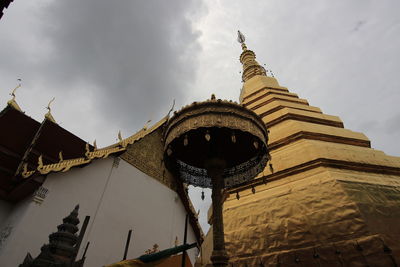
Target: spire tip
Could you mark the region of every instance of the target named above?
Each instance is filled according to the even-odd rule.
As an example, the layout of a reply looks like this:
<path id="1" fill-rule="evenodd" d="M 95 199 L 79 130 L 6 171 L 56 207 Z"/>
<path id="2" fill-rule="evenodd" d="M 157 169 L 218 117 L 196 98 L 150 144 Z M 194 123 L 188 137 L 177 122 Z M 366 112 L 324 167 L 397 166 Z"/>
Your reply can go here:
<path id="1" fill-rule="evenodd" d="M 239 31 L 241 30 L 238 30 L 238 34 L 237 41 L 241 44 L 242 48 L 243 51 L 247 50 L 247 48 L 245 42 L 245 36 Z"/>
<path id="2" fill-rule="evenodd" d="M 245 42 L 245 36 L 239 31 L 241 30 L 238 30 L 238 34 L 237 41 L 242 44 Z"/>

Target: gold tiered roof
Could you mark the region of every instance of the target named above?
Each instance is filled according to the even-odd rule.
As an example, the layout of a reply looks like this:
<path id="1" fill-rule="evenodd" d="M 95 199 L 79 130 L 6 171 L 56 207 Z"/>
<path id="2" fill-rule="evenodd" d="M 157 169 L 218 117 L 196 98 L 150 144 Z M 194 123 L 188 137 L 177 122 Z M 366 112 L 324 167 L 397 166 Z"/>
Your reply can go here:
<path id="1" fill-rule="evenodd" d="M 254 180 L 243 186 L 231 189 L 224 205 L 224 212 L 226 247 L 234 266 L 317 266 L 397 266 L 400 262 L 400 227 L 400 158 L 389 156 L 382 152 L 371 148 L 369 139 L 365 135 L 344 128 L 343 123 L 338 117 L 324 114 L 319 108 L 311 106 L 306 101 L 279 84 L 275 78 L 249 70 L 249 65 L 254 69 L 260 69 L 253 60 L 251 64 L 245 64 L 255 58 L 254 52 L 249 53 L 245 45 L 245 49 L 240 58 L 243 65 L 243 76 L 245 80 L 241 94 L 241 104 L 257 113 L 266 124 L 270 132 L 269 147 L 271 154 L 271 164 Z M 207 235 L 202 249 L 201 266 L 207 265 L 212 248 L 211 231 Z M 245 61 L 243 53 L 248 53 Z"/>

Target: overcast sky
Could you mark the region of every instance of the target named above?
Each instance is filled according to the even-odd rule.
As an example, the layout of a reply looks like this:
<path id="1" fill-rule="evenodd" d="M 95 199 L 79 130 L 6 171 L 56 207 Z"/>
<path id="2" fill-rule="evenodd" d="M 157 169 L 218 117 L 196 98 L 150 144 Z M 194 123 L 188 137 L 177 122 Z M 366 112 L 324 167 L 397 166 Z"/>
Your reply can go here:
<path id="1" fill-rule="evenodd" d="M 303 1 L 177 0 L 162 1 L 106 0 L 70 0 L 66 1 L 44 0 L 27 1 L 16 0 L 9 6 L 0 22 L 0 106 L 5 107 L 10 92 L 17 84 L 17 78 L 22 78 L 22 87 L 17 92 L 17 102 L 26 113 L 41 122 L 48 101 L 56 97 L 52 107 L 53 116 L 61 126 L 90 142 L 96 139 L 100 147 L 116 142 L 119 129 L 125 138 L 137 131 L 151 118 L 155 123 L 166 114 L 175 98 L 177 108 L 190 102 L 204 100 L 214 93 L 220 98 L 237 100 L 241 86 L 240 46 L 235 39 L 238 28 L 245 34 L 248 48 L 256 52 L 258 61 L 273 71 L 280 84 L 321 109 L 327 114 L 340 116 L 346 128 L 366 134 L 371 140 L 373 148 L 385 151 L 389 155 L 400 156 L 400 92 L 400 14 L 400 2 L 395 0 Z M 196 191 L 194 201 L 202 210 L 202 224 L 205 225 L 204 208 L 209 205 L 209 200 L 199 203 L 200 194 Z"/>

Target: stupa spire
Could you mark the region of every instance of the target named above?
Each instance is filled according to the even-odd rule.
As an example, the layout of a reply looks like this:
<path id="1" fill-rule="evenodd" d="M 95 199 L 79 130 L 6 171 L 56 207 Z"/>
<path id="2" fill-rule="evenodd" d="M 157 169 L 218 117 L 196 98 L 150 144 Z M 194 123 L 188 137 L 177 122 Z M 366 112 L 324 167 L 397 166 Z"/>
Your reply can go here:
<path id="1" fill-rule="evenodd" d="M 237 39 L 240 44 L 241 44 L 243 51 L 246 51 L 247 49 L 247 47 L 245 43 L 245 37 L 240 31 L 239 29 L 238 31 L 238 35 Z"/>
<path id="2" fill-rule="evenodd" d="M 242 48 L 243 52 L 240 56 L 240 62 L 242 63 L 243 67 L 242 79 L 244 83 L 245 82 L 256 75 L 267 76 L 265 68 L 263 67 L 255 60 L 256 56 L 254 52 L 250 50 L 248 50 L 246 45 L 245 42 L 245 37 L 239 30 L 238 32 L 238 37 L 237 39 L 239 43 L 241 43 Z"/>

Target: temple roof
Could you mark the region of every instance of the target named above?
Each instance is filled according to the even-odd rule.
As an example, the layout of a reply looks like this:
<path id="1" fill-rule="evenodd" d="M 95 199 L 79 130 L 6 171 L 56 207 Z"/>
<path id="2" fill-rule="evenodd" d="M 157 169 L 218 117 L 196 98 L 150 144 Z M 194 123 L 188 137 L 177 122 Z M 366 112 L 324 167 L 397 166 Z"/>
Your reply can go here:
<path id="1" fill-rule="evenodd" d="M 112 155 L 118 156 L 127 151 L 128 147 L 159 129 L 166 123 L 169 117 L 168 115 L 149 128 L 144 127 L 136 133 L 124 139 L 118 134 L 119 141 L 109 146 L 98 149 L 61 127 L 46 115 L 44 121 L 40 123 L 25 114 L 13 99 L 0 113 L 0 128 L 6 130 L 0 131 L 0 198 L 10 201 L 15 202 L 33 193 L 42 183 L 45 175 L 55 172 L 65 172 L 75 167 L 83 167 L 98 159 L 106 158 Z M 183 184 L 177 182 L 173 189 L 177 192 L 188 214 L 198 242 L 201 243 L 203 239 L 203 233 L 198 222 L 197 214 L 193 207 Z M 140 166 L 134 166 L 153 177 L 152 173 L 147 172 Z"/>
<path id="2" fill-rule="evenodd" d="M 34 191 L 41 183 L 36 177 L 46 175 L 52 172 L 65 172 L 74 167 L 86 165 L 93 161 L 94 159 L 105 158 L 111 155 L 125 151 L 128 145 L 132 144 L 160 127 L 167 120 L 167 116 L 148 129 L 145 127 L 131 136 L 104 148 L 98 149 L 78 137 L 57 124 L 49 111 L 46 115 L 45 118 L 41 123 L 28 116 L 21 110 L 13 98 L 8 104 L 0 113 L 0 127 L 6 130 L 0 131 L 0 198 L 12 201 L 17 201 Z"/>
<path id="3" fill-rule="evenodd" d="M 59 161 L 58 156 L 61 150 L 65 159 L 81 157 L 85 154 L 85 150 L 86 142 L 53 122 L 45 118 L 41 123 L 28 116 L 17 107 L 9 103 L 0 113 L 0 126 L 2 130 L 0 133 L 0 198 L 15 201 L 22 198 L 27 194 L 35 190 L 38 185 L 36 181 L 31 181 L 27 182 L 21 175 L 24 169 L 34 169 L 38 164 L 39 156 L 44 164 L 52 164 Z"/>

